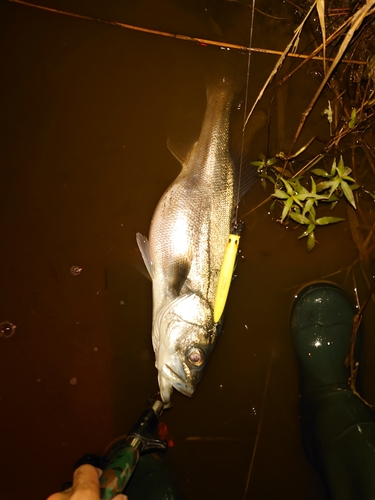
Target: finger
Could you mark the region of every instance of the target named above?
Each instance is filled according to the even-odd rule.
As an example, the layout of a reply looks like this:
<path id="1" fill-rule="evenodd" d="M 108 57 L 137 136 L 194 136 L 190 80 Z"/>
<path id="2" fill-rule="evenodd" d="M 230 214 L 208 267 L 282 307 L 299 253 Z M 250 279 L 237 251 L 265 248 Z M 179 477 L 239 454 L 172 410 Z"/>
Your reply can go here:
<path id="1" fill-rule="evenodd" d="M 99 483 L 98 479 L 102 473 L 102 469 L 95 468 L 90 465 L 83 465 L 76 470 L 73 477 L 73 487 L 68 489 L 63 492 L 51 495 L 47 500 L 99 500 Z M 118 494 L 112 500 L 128 500 L 128 497 L 122 494 Z"/>
<path id="2" fill-rule="evenodd" d="M 96 469 L 91 465 L 85 464 L 76 469 L 73 476 L 72 500 L 80 500 L 82 497 L 82 500 L 99 500 L 99 484 L 98 473 Z"/>
<path id="3" fill-rule="evenodd" d="M 72 492 L 72 487 L 69 488 L 61 492 L 55 493 L 51 495 L 46 499 L 48 500 L 68 500 L 71 498 Z"/>
<path id="4" fill-rule="evenodd" d="M 48 497 L 47 500 L 68 500 L 70 497 L 73 489 L 69 488 L 70 489 L 60 493 L 55 493 Z"/>

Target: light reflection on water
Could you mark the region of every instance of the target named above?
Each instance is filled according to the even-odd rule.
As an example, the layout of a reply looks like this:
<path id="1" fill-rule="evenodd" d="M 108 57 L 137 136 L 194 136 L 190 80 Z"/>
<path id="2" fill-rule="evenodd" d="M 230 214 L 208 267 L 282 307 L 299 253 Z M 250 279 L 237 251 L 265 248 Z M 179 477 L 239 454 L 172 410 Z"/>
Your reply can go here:
<path id="1" fill-rule="evenodd" d="M 0 487 L 9 500 L 18 500 L 25 487 L 31 500 L 43 498 L 70 477 L 73 462 L 86 452 L 101 453 L 110 441 L 129 430 L 157 388 L 150 335 L 151 313 L 151 284 L 141 273 L 142 262 L 135 245 L 135 232 L 146 234 L 158 199 L 177 174 L 179 166 L 166 147 L 167 136 L 178 135 L 189 143 L 198 131 L 206 102 L 199 57 L 204 48 L 169 39 L 161 39 L 3 3 L 0 8 L 4 53 L 1 144 L 2 222 L 1 297 L 2 317 L 10 317 L 17 325 L 17 334 L 1 345 L 0 399 L 3 430 Z M 253 460 L 247 498 L 324 498 L 321 485 L 305 458 L 300 444 L 298 414 L 298 373 L 290 342 L 288 327 L 290 306 L 298 288 L 307 282 L 328 276 L 351 292 L 352 283 L 346 269 L 358 256 L 346 223 L 321 232 L 317 248 L 309 256 L 294 231 L 286 230 L 270 219 L 267 204 L 243 217 L 247 225 L 241 241 L 242 254 L 228 302 L 224 330 L 201 383 L 192 400 L 175 393 L 174 407 L 163 415 L 175 444 L 166 458 L 177 481 L 190 499 L 243 499 L 250 466 Z M 206 34 L 202 16 L 195 24 L 193 10 L 165 3 L 162 17 L 149 2 L 129 3 L 127 12 L 118 10 L 108 2 L 106 13 L 87 12 L 131 22 L 158 24 L 157 28 Z M 270 150 L 273 154 L 284 147 L 295 131 L 287 125 L 296 121 L 307 102 L 309 71 L 283 97 L 271 127 Z M 250 103 L 276 59 L 255 54 L 252 60 Z M 373 339 L 367 334 L 365 391 L 370 395 L 374 388 Z M 264 200 L 264 191 L 257 185 L 241 204 L 242 216 Z M 254 43 L 261 46 L 282 45 L 282 37 L 278 31 L 276 41 L 265 28 L 255 31 Z M 251 161 L 267 150 L 267 138 L 264 130 L 251 145 Z M 20 450 L 32 450 L 32 460 L 18 482 L 19 462 Z M 73 279 L 69 271 L 77 262 L 85 270 Z M 370 303 L 364 326 L 373 322 L 373 307 Z M 358 277 L 358 289 L 364 294 L 364 278 Z M 238 44 L 245 28 L 236 34 Z M 78 7 L 67 2 L 64 9 Z"/>

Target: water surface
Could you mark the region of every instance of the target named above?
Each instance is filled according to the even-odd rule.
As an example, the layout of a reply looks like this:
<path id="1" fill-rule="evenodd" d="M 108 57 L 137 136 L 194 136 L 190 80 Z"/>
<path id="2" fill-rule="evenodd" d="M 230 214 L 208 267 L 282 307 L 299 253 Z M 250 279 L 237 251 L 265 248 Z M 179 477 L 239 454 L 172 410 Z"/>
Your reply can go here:
<path id="1" fill-rule="evenodd" d="M 158 390 L 151 341 L 151 284 L 141 272 L 143 266 L 134 241 L 137 230 L 146 235 L 157 200 L 179 172 L 179 165 L 165 146 L 168 136 L 180 137 L 187 143 L 198 133 L 205 106 L 205 90 L 201 67 L 204 47 L 186 42 L 139 33 L 4 2 L 0 4 L 0 25 L 2 58 L 0 155 L 1 159 L 1 214 L 0 321 L 8 320 L 17 325 L 15 336 L 0 340 L 0 401 L 1 425 L 0 492 L 9 500 L 17 500 L 26 494 L 29 500 L 44 498 L 71 477 L 72 464 L 86 452 L 101 454 L 108 443 L 128 431 L 147 404 L 147 398 Z M 306 460 L 300 442 L 298 412 L 298 371 L 289 336 L 289 310 L 296 291 L 306 282 L 322 278 L 334 280 L 354 295 L 350 266 L 359 256 L 347 222 L 319 232 L 317 248 L 309 255 L 297 232 L 283 228 L 267 213 L 268 204 L 245 215 L 266 197 L 259 184 L 246 197 L 239 212 L 248 225 L 241 241 L 242 253 L 228 302 L 224 330 L 201 383 L 192 399 L 174 394 L 174 407 L 163 416 L 175 445 L 165 456 L 174 476 L 188 499 L 326 499 L 321 482 Z M 65 2 L 50 2 L 44 5 L 126 23 L 195 36 L 209 37 L 216 28 L 208 14 L 216 12 L 218 21 L 227 19 L 228 42 L 247 44 L 251 13 L 232 19 L 224 11 L 205 11 L 203 2 Z M 316 65 L 310 64 L 273 104 L 272 124 L 261 131 L 250 145 L 251 161 L 268 150 L 273 155 L 289 146 L 299 117 L 315 90 Z M 278 24 L 257 13 L 254 46 L 282 49 L 295 26 L 291 23 Z M 375 389 L 373 323 L 374 310 L 371 302 L 365 316 L 364 394 L 371 399 Z M 276 60 L 274 56 L 254 54 L 251 61 L 249 99 L 251 103 Z M 328 129 L 319 104 L 301 142 L 318 127 L 321 135 L 327 137 Z M 366 294 L 365 281 L 357 269 L 358 288 L 363 299 Z M 259 109 L 267 113 L 271 96 L 266 96 Z M 363 200 L 371 224 L 372 202 Z M 77 277 L 70 273 L 71 265 L 83 268 Z"/>

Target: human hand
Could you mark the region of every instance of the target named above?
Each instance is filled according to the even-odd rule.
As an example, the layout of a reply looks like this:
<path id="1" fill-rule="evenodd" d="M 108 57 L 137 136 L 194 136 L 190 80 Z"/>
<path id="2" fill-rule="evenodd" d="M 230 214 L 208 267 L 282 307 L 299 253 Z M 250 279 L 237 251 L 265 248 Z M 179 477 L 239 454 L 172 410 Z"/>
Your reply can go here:
<path id="1" fill-rule="evenodd" d="M 55 493 L 49 496 L 47 500 L 100 500 L 99 489 L 99 478 L 102 472 L 91 465 L 85 464 L 76 469 L 73 476 L 73 483 L 72 487 L 60 493 Z M 125 495 L 120 494 L 115 496 L 113 500 L 129 500 Z"/>

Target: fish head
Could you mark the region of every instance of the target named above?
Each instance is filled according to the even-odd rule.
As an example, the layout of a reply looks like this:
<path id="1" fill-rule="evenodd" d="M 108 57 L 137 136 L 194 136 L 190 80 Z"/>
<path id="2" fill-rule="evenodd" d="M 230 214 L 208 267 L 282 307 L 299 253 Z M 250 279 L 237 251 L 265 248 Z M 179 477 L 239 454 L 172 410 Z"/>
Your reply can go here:
<path id="1" fill-rule="evenodd" d="M 159 344 L 156 352 L 156 366 L 158 370 L 158 378 L 161 397 L 165 405 L 170 404 L 170 399 L 173 388 L 187 396 L 191 397 L 201 377 L 218 335 L 218 326 L 214 324 L 212 309 L 206 300 L 195 294 L 185 294 L 176 298 L 161 311 L 157 324 L 159 339 Z"/>

